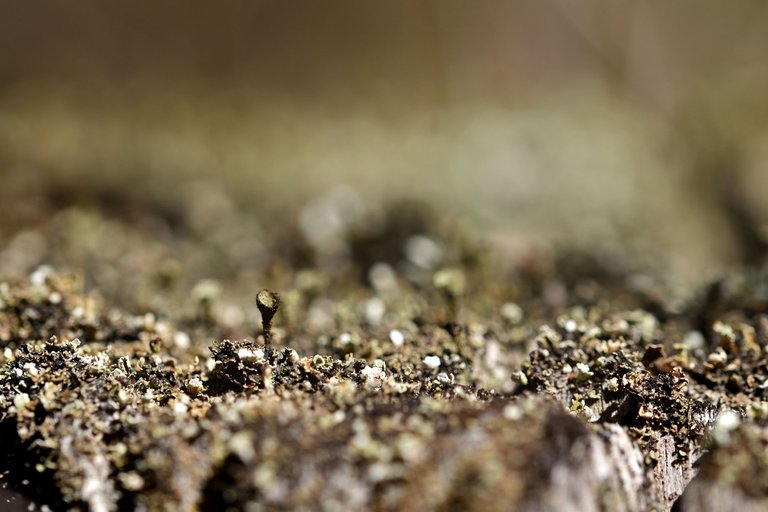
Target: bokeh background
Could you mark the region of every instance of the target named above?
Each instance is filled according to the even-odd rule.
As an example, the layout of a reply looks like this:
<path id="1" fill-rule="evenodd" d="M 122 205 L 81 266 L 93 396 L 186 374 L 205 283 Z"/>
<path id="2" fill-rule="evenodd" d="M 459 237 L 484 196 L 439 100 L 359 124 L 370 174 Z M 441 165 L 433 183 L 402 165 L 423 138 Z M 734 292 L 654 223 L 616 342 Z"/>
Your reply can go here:
<path id="1" fill-rule="evenodd" d="M 262 233 L 298 229 L 322 246 L 340 225 L 371 220 L 359 212 L 373 205 L 416 200 L 441 217 L 460 217 L 476 232 L 513 251 L 523 244 L 572 245 L 637 254 L 686 282 L 704 282 L 727 266 L 760 257 L 764 249 L 768 178 L 768 5 L 758 0 L 657 2 L 357 1 L 80 1 L 0 2 L 0 275 L 25 275 L 44 262 L 84 272 L 92 285 L 124 290 L 121 279 L 157 268 L 160 277 L 194 267 L 196 276 L 242 276 L 243 268 L 259 268 L 276 255 Z"/>

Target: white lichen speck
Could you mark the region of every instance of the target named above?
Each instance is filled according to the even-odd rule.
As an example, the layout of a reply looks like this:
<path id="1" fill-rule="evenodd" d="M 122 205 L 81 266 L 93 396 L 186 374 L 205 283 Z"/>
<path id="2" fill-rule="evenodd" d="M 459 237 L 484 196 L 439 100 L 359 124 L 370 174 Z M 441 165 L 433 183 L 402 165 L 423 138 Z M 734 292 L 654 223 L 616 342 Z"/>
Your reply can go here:
<path id="1" fill-rule="evenodd" d="M 394 329 L 389 332 L 389 339 L 395 346 L 399 347 L 403 346 L 404 342 L 405 342 L 405 338 L 402 332 L 398 330 Z"/>

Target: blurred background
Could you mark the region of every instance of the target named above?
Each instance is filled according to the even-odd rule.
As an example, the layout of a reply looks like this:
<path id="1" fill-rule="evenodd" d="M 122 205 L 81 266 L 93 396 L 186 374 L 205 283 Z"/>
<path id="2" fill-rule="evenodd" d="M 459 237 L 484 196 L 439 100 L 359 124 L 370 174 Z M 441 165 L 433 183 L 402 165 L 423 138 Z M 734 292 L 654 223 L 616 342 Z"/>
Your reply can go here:
<path id="1" fill-rule="evenodd" d="M 756 0 L 655 2 L 361 1 L 163 1 L 45 1 L 0 3 L 0 276 L 25 275 L 44 262 L 85 273 L 92 286 L 114 290 L 119 301 L 136 283 L 128 277 L 150 274 L 156 283 L 177 275 L 258 278 L 260 270 L 274 264 L 295 234 L 319 257 L 335 254 L 339 230 L 379 225 L 383 216 L 418 206 L 437 218 L 459 218 L 464 228 L 515 254 L 522 245 L 576 246 L 635 254 L 687 282 L 703 283 L 726 267 L 763 256 L 768 205 L 763 199 L 768 180 L 768 4 Z"/>

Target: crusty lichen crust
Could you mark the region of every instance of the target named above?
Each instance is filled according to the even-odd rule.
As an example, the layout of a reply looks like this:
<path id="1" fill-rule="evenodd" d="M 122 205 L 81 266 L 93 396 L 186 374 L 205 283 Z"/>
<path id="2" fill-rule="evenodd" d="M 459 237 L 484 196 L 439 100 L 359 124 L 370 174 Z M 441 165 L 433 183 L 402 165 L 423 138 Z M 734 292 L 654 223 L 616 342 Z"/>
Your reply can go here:
<path id="1" fill-rule="evenodd" d="M 366 283 L 353 273 L 325 268 L 276 271 L 281 296 L 279 313 L 271 291 L 255 300 L 267 328 L 258 329 L 258 316 L 248 317 L 253 295 L 234 314 L 226 299 L 227 285 L 204 280 L 195 289 L 192 309 L 132 314 L 83 289 L 81 280 L 43 267 L 26 280 L 0 283 L 0 425 L 4 439 L 6 483 L 42 505 L 98 510 L 331 509 L 356 510 L 508 509 L 525 510 L 669 510 L 695 475 L 698 460 L 704 460 L 699 478 L 760 500 L 768 493 L 745 468 L 764 474 L 765 443 L 754 441 L 765 436 L 768 321 L 763 295 L 764 272 L 756 268 L 723 279 L 720 286 L 684 299 L 665 296 L 662 285 L 634 286 L 638 276 L 627 270 L 606 272 L 596 255 L 563 252 L 542 264 L 532 259 L 515 266 L 500 266 L 498 253 L 478 247 L 453 249 L 454 264 L 434 269 L 378 266 Z M 717 435 L 727 425 L 727 444 Z"/>

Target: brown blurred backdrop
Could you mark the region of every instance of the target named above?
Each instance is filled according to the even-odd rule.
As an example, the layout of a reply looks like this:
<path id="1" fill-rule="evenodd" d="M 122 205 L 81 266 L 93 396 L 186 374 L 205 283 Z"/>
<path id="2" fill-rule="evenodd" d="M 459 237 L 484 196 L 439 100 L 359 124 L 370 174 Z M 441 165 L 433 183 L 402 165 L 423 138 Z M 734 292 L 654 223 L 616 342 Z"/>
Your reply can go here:
<path id="1" fill-rule="evenodd" d="M 5 203 L 0 239 L 9 244 L 20 229 L 34 226 L 42 213 L 99 195 L 110 202 L 126 196 L 176 209 L 192 198 L 215 203 L 211 211 L 224 223 L 229 210 L 246 208 L 265 218 L 344 184 L 365 198 L 411 197 L 426 201 L 440 211 L 467 216 L 501 240 L 530 237 L 547 241 L 602 244 L 612 240 L 648 254 L 697 279 L 731 262 L 748 259 L 760 250 L 759 226 L 768 219 L 768 207 L 762 197 L 768 181 L 768 5 L 757 0 L 656 2 L 356 1 L 152 1 L 82 1 L 0 2 L 0 199 Z"/>

